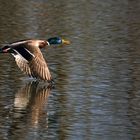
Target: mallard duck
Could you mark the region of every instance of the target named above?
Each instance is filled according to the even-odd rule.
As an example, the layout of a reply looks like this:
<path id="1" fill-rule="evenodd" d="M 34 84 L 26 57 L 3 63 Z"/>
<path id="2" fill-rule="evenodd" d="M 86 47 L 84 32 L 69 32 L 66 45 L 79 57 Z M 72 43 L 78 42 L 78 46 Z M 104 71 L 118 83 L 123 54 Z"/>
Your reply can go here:
<path id="1" fill-rule="evenodd" d="M 47 64 L 42 54 L 40 49 L 45 47 L 48 46 L 53 45 L 57 45 L 70 44 L 70 42 L 59 37 L 52 37 L 54 38 L 50 38 L 47 40 L 37 40 L 33 39 L 27 40 L 18 41 L 7 45 L 5 45 L 0 49 L 0 53 L 9 53 L 13 55 L 15 59 L 17 65 L 21 70 L 22 71 L 31 77 L 42 80 L 47 80 L 49 83 L 53 81 L 52 78 L 52 77 Z"/>

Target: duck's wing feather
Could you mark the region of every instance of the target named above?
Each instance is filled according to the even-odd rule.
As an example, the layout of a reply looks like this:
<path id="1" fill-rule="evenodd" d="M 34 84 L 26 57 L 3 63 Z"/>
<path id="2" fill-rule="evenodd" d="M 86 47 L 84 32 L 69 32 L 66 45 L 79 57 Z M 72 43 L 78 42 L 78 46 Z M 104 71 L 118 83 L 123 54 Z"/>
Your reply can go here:
<path id="1" fill-rule="evenodd" d="M 31 77 L 31 76 L 34 77 L 34 75 L 31 71 L 30 67 L 29 66 L 29 62 L 20 55 L 18 54 L 16 55 L 15 56 L 15 60 L 17 65 L 20 69 L 20 70 Z"/>
<path id="2" fill-rule="evenodd" d="M 29 63 L 29 66 L 32 72 L 36 78 L 41 78 L 39 79 L 48 80 L 46 81 L 51 82 L 52 80 L 50 72 L 46 62 L 44 58 L 42 57 L 44 56 L 40 56 L 40 57 L 36 55 Z"/>

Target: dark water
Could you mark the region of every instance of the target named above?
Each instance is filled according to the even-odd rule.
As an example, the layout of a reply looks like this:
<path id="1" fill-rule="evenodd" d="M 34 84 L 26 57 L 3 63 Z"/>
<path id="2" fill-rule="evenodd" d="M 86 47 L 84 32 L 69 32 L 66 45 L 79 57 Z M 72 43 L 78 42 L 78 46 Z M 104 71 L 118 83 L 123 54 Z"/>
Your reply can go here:
<path id="1" fill-rule="evenodd" d="M 55 89 L 52 89 L 44 83 L 38 83 L 33 81 L 20 72 L 15 63 L 14 58 L 10 55 L 0 55 L 0 140 L 47 140 L 113 140 L 136 140 L 140 139 L 140 37 L 140 1 L 122 0 L 112 1 L 114 0 L 88 0 L 90 1 L 82 0 L 77 1 L 73 0 L 66 1 L 64 0 L 28 0 L 21 1 L 15 0 L 13 1 L 7 0 L 0 2 L 0 44 L 28 38 L 34 38 L 45 39 L 54 36 L 60 36 L 71 40 L 71 45 L 61 48 L 48 48 L 48 51 L 43 50 L 44 54 L 56 83 Z"/>

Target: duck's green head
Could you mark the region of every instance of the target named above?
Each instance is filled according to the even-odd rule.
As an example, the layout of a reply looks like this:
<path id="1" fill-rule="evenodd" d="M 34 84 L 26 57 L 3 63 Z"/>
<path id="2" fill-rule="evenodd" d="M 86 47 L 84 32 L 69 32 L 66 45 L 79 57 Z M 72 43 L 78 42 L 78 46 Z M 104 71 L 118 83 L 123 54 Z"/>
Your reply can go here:
<path id="1" fill-rule="evenodd" d="M 70 41 L 59 37 L 51 37 L 53 38 L 49 38 L 47 41 L 49 45 L 69 45 L 70 43 Z"/>

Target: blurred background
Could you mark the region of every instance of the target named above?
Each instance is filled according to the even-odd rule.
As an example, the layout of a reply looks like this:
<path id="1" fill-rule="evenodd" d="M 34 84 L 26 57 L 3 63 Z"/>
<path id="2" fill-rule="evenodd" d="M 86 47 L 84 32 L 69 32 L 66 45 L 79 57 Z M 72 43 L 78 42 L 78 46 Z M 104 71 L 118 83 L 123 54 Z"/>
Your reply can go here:
<path id="1" fill-rule="evenodd" d="M 4 1 L 0 0 L 0 45 L 24 39 L 46 39 L 54 36 L 58 36 L 71 40 L 71 45 L 59 48 L 55 48 L 51 47 L 42 51 L 46 59 L 56 83 L 53 90 L 44 83 L 39 83 L 27 78 L 18 68 L 13 57 L 9 54 L 0 54 L 0 140 L 28 140 L 32 139 L 37 140 L 100 140 L 136 140 L 140 139 L 140 38 L 140 1 L 122 0 L 112 1 L 114 0 L 81 0 L 77 1 L 73 0 L 26 0 L 22 1 L 16 0 L 11 1 L 7 0 Z"/>

